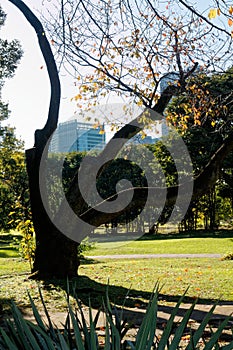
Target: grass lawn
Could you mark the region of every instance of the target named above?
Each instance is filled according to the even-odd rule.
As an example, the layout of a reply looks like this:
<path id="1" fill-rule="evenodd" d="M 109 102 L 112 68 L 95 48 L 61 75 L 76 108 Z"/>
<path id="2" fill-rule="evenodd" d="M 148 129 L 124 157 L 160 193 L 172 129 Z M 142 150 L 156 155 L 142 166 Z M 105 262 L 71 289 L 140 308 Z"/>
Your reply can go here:
<path id="1" fill-rule="evenodd" d="M 109 278 L 110 289 L 109 287 L 110 297 L 112 301 L 120 299 L 122 301 L 128 289 L 132 290 L 131 306 L 138 303 L 142 303 L 148 299 L 157 280 L 161 286 L 161 301 L 168 302 L 171 298 L 181 296 L 189 286 L 187 296 L 192 299 L 198 296 L 205 302 L 210 302 L 217 299 L 233 302 L 233 261 L 224 261 L 220 259 L 164 259 L 122 259 L 112 260 L 103 258 L 102 260 L 84 260 L 79 269 L 79 277 L 75 280 L 79 297 L 87 306 L 89 293 L 94 299 L 102 299 Z M 161 239 L 148 239 L 132 242 L 129 246 L 123 245 L 116 250 L 105 248 L 111 246 L 109 242 L 98 244 L 96 249 L 89 251 L 90 255 L 118 254 L 137 253 L 219 253 L 224 254 L 229 251 L 233 251 L 233 239 L 226 234 L 221 239 L 218 235 L 202 238 L 197 237 Z M 38 281 L 28 280 L 29 264 L 17 257 L 17 251 L 12 248 L 9 242 L 10 236 L 7 244 L 5 239 L 0 244 L 0 301 L 3 305 L 3 309 L 8 308 L 7 303 L 13 298 L 20 306 L 29 306 L 27 291 L 29 291 L 33 298 L 40 304 L 38 294 Z M 49 310 L 64 310 L 66 306 L 66 281 L 54 280 L 40 283 L 45 300 L 49 305 Z"/>
<path id="2" fill-rule="evenodd" d="M 119 259 L 115 260 L 104 260 L 94 264 L 82 265 L 79 270 L 81 274 L 85 275 L 99 283 L 107 283 L 108 278 L 111 285 L 120 286 L 127 288 L 131 288 L 135 290 L 151 292 L 157 280 L 162 287 L 161 294 L 177 296 L 183 294 L 188 286 L 189 288 L 187 295 L 192 298 L 197 296 L 203 299 L 219 299 L 233 301 L 233 261 L 222 261 L 219 259 L 144 259 L 126 260 Z"/>
<path id="3" fill-rule="evenodd" d="M 183 254 L 188 253 L 192 254 L 211 253 L 225 254 L 229 252 L 233 252 L 233 231 L 219 231 L 218 233 L 206 235 L 206 233 L 202 235 L 194 234 L 189 237 L 180 234 L 170 235 L 171 236 L 162 235 L 147 237 L 142 237 L 141 239 L 128 243 L 124 242 L 112 242 L 110 236 L 107 242 L 100 242 L 101 238 L 95 244 L 94 248 L 84 254 L 88 256 L 100 255 L 136 254 Z"/>

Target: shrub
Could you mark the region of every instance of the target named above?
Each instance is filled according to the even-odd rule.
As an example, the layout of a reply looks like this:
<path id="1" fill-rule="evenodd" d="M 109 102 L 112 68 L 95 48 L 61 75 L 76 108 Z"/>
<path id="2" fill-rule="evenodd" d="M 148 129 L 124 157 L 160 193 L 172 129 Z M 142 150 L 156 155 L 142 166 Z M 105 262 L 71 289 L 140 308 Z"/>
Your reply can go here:
<path id="1" fill-rule="evenodd" d="M 95 318 L 93 318 L 91 306 L 89 308 L 89 320 L 87 321 L 80 303 L 76 297 L 77 310 L 74 310 L 71 306 L 68 299 L 68 312 L 66 322 L 62 331 L 56 328 L 52 323 L 41 293 L 39 288 L 40 297 L 47 319 L 48 325 L 43 321 L 32 299 L 29 294 L 30 302 L 36 323 L 25 320 L 15 304 L 12 301 L 12 314 L 13 320 L 7 320 L 5 324 L 4 328 L 0 328 L 0 349 L 8 350 L 53 350 L 57 349 L 64 350 L 95 350 L 99 349 L 108 350 L 153 350 L 151 349 L 164 350 L 166 349 L 173 350 L 181 349 L 180 344 L 192 312 L 195 306 L 195 302 L 187 311 L 182 320 L 177 327 L 175 334 L 171 335 L 174 325 L 174 320 L 184 296 L 182 296 L 173 310 L 160 338 L 156 337 L 156 332 L 158 305 L 158 287 L 151 299 L 141 325 L 134 340 L 133 341 L 123 340 L 128 329 L 128 325 L 123 319 L 123 306 L 119 313 L 113 308 L 109 301 L 107 292 L 105 304 L 103 302 L 103 309 L 105 316 L 105 337 L 103 346 L 100 343 L 97 330 L 97 323 L 100 313 L 100 309 Z M 204 331 L 212 315 L 216 306 L 215 304 L 207 314 L 198 328 L 189 335 L 189 343 L 182 349 L 190 350 L 201 349 L 208 350 L 212 349 L 233 350 L 233 341 L 224 346 L 219 346 L 218 341 L 219 337 L 228 323 L 230 316 L 221 323 L 216 331 L 211 333 L 208 341 L 203 338 Z M 204 347 L 200 347 L 199 340 L 204 340 Z"/>
<path id="2" fill-rule="evenodd" d="M 32 270 L 32 265 L 34 260 L 36 244 L 35 239 L 35 234 L 33 224 L 31 220 L 20 220 L 17 226 L 17 230 L 19 231 L 22 236 L 20 240 L 17 240 L 19 252 L 20 256 L 24 259 L 28 261 L 30 265 L 30 269 Z"/>
<path id="3" fill-rule="evenodd" d="M 88 238 L 88 237 L 84 239 L 83 239 L 79 246 L 78 247 L 78 256 L 81 258 L 83 258 L 83 253 L 92 250 L 90 249 L 94 249 L 94 243 L 91 243 Z"/>
<path id="4" fill-rule="evenodd" d="M 233 252 L 229 252 L 225 254 L 222 258 L 222 260 L 233 260 Z"/>

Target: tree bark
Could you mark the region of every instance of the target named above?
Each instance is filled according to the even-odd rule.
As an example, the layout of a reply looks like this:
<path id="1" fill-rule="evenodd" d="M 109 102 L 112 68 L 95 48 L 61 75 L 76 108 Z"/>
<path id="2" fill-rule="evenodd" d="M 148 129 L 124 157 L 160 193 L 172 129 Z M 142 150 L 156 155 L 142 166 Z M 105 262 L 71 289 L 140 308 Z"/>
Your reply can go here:
<path id="1" fill-rule="evenodd" d="M 57 127 L 60 99 L 60 84 L 59 77 L 54 57 L 47 39 L 42 25 L 38 19 L 26 5 L 20 0 L 8 0 L 12 3 L 20 10 L 36 32 L 38 37 L 39 45 L 45 61 L 50 81 L 51 89 L 51 95 L 48 116 L 46 123 L 43 129 L 35 131 L 35 143 L 33 148 L 26 151 L 26 160 L 29 183 L 30 196 L 32 215 L 36 238 L 36 244 L 35 259 L 32 271 L 34 276 L 38 278 L 56 277 L 61 278 L 77 276 L 77 271 L 79 264 L 77 254 L 77 243 L 73 242 L 60 232 L 47 215 L 41 196 L 39 174 L 41 170 L 41 163 L 43 152 L 46 156 L 48 140 Z"/>
<path id="2" fill-rule="evenodd" d="M 41 160 L 40 155 L 36 147 L 26 151 L 26 159 L 29 182 L 30 196 L 33 222 L 36 235 L 36 244 L 35 259 L 33 264 L 32 275 L 33 278 L 43 279 L 50 278 L 64 278 L 69 277 L 69 278 L 77 276 L 77 272 L 79 264 L 77 253 L 77 243 L 69 239 L 57 229 L 57 228 L 49 218 L 43 204 L 40 189 L 39 175 Z"/>

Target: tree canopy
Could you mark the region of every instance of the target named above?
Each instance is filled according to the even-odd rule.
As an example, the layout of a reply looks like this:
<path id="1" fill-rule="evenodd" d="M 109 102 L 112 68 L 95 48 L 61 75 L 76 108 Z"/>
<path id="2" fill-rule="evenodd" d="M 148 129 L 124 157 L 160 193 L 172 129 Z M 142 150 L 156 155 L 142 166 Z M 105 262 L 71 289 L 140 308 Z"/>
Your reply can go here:
<path id="1" fill-rule="evenodd" d="M 113 140 L 128 139 L 132 137 L 152 121 L 159 118 L 157 112 L 166 115 L 168 119 L 173 120 L 173 126 L 185 128 L 189 124 L 202 125 L 207 116 L 211 126 L 217 130 L 226 120 L 229 113 L 227 99 L 230 99 L 230 92 L 225 93 L 224 102 L 220 93 L 216 91 L 217 97 L 208 90 L 208 80 L 215 74 L 230 75 L 229 60 L 231 54 L 232 36 L 230 22 L 225 20 L 231 18 L 232 12 L 228 2 L 221 5 L 214 1 L 205 14 L 196 7 L 183 1 L 155 2 L 144 0 L 98 2 L 81 0 L 77 5 L 73 1 L 55 4 L 56 11 L 52 13 L 47 25 L 58 60 L 75 78 L 78 92 L 75 98 L 78 107 L 91 107 L 107 96 L 116 94 L 147 108 L 156 113 L 149 113 L 149 118 L 143 116 L 134 119 L 132 123 L 124 126 L 114 135 Z M 222 160 L 232 148 L 232 134 L 229 128 L 229 132 L 220 137 L 219 147 L 214 148 L 204 162 L 194 181 L 193 197 L 199 197 L 210 189 L 218 178 Z M 85 217 L 95 221 L 96 225 L 103 223 L 106 219 L 105 215 L 87 207 L 74 181 L 70 188 L 69 203 L 79 216 L 85 210 Z M 188 93 L 189 103 L 182 102 L 181 110 L 174 116 L 167 108 L 173 97 L 186 98 Z M 186 185 L 181 183 L 167 188 L 167 204 L 176 202 L 177 190 Z M 146 193 L 145 188 L 135 188 L 134 205 L 144 200 Z M 112 150 L 111 140 L 99 158 L 103 158 L 111 149 L 113 159 L 120 149 Z M 214 18 L 220 16 L 226 23 L 216 23 Z M 202 73 L 208 78 L 199 80 Z M 158 199 L 158 187 L 154 189 Z M 192 81 L 196 75 L 196 83 Z"/>
<path id="2" fill-rule="evenodd" d="M 8 118 L 10 112 L 8 108 L 8 104 L 3 101 L 1 97 L 1 91 L 6 80 L 13 77 L 22 55 L 22 50 L 20 44 L 17 40 L 10 41 L 0 38 L 0 198 L 1 202 L 0 217 L 0 229 L 7 229 L 18 226 L 15 220 L 20 217 L 16 215 L 9 218 L 10 213 L 15 210 L 23 215 L 25 210 L 29 212 L 28 202 L 27 181 L 23 150 L 23 143 L 15 137 L 15 129 L 2 123 Z M 6 17 L 6 15 L 0 6 L 0 27 L 4 25 Z M 12 221 L 11 225 L 8 221 Z"/>

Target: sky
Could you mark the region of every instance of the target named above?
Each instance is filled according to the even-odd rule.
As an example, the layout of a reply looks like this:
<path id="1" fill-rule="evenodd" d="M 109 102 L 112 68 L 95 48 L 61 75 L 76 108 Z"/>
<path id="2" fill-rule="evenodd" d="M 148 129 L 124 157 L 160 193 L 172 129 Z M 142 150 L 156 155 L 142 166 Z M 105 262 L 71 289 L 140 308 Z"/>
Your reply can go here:
<path id="1" fill-rule="evenodd" d="M 37 42 L 37 37 L 33 29 L 18 9 L 7 0 L 1 0 L 1 5 L 7 16 L 5 24 L 0 31 L 1 38 L 12 39 L 19 39 L 24 52 L 22 59 L 17 69 L 14 77 L 6 81 L 2 93 L 2 97 L 5 102 L 9 102 L 9 108 L 11 112 L 10 118 L 7 120 L 7 124 L 15 127 L 17 136 L 22 138 L 25 142 L 25 148 L 31 148 L 34 143 L 34 131 L 39 128 L 43 127 L 47 118 L 50 95 L 50 86 L 43 58 Z M 75 112 L 76 108 L 74 102 L 71 102 L 71 98 L 75 95 L 75 90 L 72 77 L 61 77 L 62 95 L 59 121 L 64 121 L 71 117 Z M 40 8 L 41 4 L 41 0 L 28 0 L 24 2 L 32 9 Z"/>
<path id="2" fill-rule="evenodd" d="M 47 73 L 42 55 L 37 42 L 37 37 L 33 29 L 18 9 L 7 0 L 1 0 L 1 5 L 7 16 L 6 23 L 2 28 L 0 34 L 2 38 L 13 39 L 18 39 L 22 46 L 24 53 L 20 63 L 17 69 L 14 77 L 6 81 L 2 94 L 3 101 L 8 102 L 11 113 L 7 123 L 16 128 L 16 135 L 25 141 L 25 148 L 31 148 L 34 143 L 34 131 L 39 128 L 43 127 L 47 118 L 50 94 L 50 88 Z M 75 114 L 76 108 L 75 103 L 70 100 L 76 93 L 72 78 L 67 76 L 61 75 L 62 95 L 59 122 L 64 121 L 70 118 Z M 43 0 L 25 0 L 25 3 L 35 12 L 42 7 Z M 212 1 L 203 0 L 200 5 L 207 7 Z"/>

